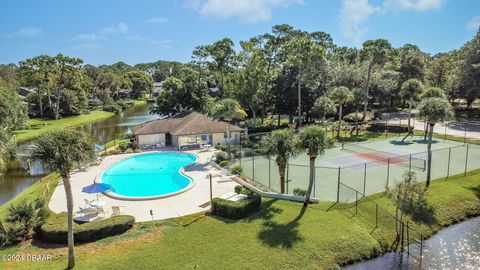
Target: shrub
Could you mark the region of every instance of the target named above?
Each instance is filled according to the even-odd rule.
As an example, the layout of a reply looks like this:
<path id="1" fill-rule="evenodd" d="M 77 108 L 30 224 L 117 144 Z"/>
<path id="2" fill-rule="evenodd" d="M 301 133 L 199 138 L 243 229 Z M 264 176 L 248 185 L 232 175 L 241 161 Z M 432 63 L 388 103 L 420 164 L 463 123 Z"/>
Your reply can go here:
<path id="1" fill-rule="evenodd" d="M 130 146 L 130 143 L 128 142 L 123 141 L 119 143 L 118 148 L 121 152 L 125 152 Z"/>
<path id="2" fill-rule="evenodd" d="M 136 153 L 140 153 L 143 151 L 141 149 L 137 148 L 136 150 L 135 148 L 133 152 Z"/>
<path id="3" fill-rule="evenodd" d="M 243 188 L 244 187 L 240 185 L 236 185 L 234 188 L 235 193 L 240 194 Z"/>
<path id="4" fill-rule="evenodd" d="M 344 121 L 349 122 L 362 121 L 363 116 L 363 112 L 358 112 L 358 114 L 355 112 L 348 114 L 343 118 Z M 371 112 L 367 112 L 367 114 L 365 120 L 366 122 L 371 121 L 374 117 L 374 116 Z"/>
<path id="5" fill-rule="evenodd" d="M 238 202 L 234 202 L 218 198 L 214 198 L 212 202 L 212 214 L 225 218 L 234 219 L 240 219 L 245 217 L 255 212 L 260 208 L 261 204 L 261 196 L 254 194 Z"/>
<path id="6" fill-rule="evenodd" d="M 81 243 L 90 242 L 112 236 L 121 234 L 131 228 L 135 222 L 135 218 L 133 216 L 125 215 L 120 215 L 98 221 L 95 221 L 82 224 L 74 224 L 74 235 L 75 241 Z M 59 243 L 63 244 L 67 242 L 67 213 L 63 212 L 59 214 L 52 214 L 41 227 L 39 231 L 40 236 L 45 242 Z"/>
<path id="7" fill-rule="evenodd" d="M 9 223 L 18 224 L 23 230 L 23 239 L 27 238 L 32 234 L 34 230 L 38 229 L 45 221 L 48 215 L 48 213 L 45 207 L 43 200 L 38 199 L 33 201 L 28 201 L 24 200 L 16 204 L 10 204 L 7 210 L 7 214 L 6 219 Z"/>
<path id="8" fill-rule="evenodd" d="M 228 153 L 221 151 L 216 154 L 216 163 L 219 164 L 223 161 L 228 160 L 230 159 Z"/>
<path id="9" fill-rule="evenodd" d="M 0 220 L 0 247 L 4 247 L 13 245 L 22 241 L 24 234 L 24 230 L 23 226 L 18 223 L 15 223 L 9 226 L 4 225 Z"/>
<path id="10" fill-rule="evenodd" d="M 243 170 L 242 166 L 241 166 L 237 164 L 238 165 L 233 165 L 230 169 L 231 173 L 236 175 L 240 175 L 243 171 Z"/>
<path id="11" fill-rule="evenodd" d="M 117 102 L 116 100 L 116 105 L 120 107 L 122 110 L 123 111 L 128 109 L 129 107 L 129 105 L 125 102 L 122 100 L 118 100 Z"/>
<path id="12" fill-rule="evenodd" d="M 244 187 L 241 191 L 240 193 L 248 196 L 252 196 L 256 194 L 255 193 L 249 189 Z"/>
<path id="13" fill-rule="evenodd" d="M 296 188 L 293 190 L 293 194 L 297 196 L 305 197 L 307 192 L 306 190 L 300 188 Z"/>
<path id="14" fill-rule="evenodd" d="M 134 152 L 135 151 L 131 148 L 129 148 L 125 150 L 124 153 L 126 154 L 130 154 Z"/>
<path id="15" fill-rule="evenodd" d="M 102 107 L 103 111 L 112 112 L 116 114 L 118 114 L 122 112 L 122 108 L 116 104 L 107 104 Z"/>
<path id="16" fill-rule="evenodd" d="M 251 149 L 245 149 L 243 152 L 243 156 L 246 157 L 251 157 L 255 155 L 255 151 Z"/>
<path id="17" fill-rule="evenodd" d="M 228 166 L 229 165 L 229 161 L 227 160 L 223 160 L 219 163 L 219 167 L 220 166 L 224 168 Z"/>

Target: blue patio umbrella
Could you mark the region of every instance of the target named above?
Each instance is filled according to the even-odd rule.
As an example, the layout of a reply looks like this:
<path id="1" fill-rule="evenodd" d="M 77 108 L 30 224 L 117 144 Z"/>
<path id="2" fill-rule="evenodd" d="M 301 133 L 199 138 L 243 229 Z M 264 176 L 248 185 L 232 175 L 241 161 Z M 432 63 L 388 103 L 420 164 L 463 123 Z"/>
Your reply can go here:
<path id="1" fill-rule="evenodd" d="M 94 146 L 95 152 L 103 151 L 104 149 L 104 147 L 100 145 L 96 144 Z"/>
<path id="2" fill-rule="evenodd" d="M 111 185 L 104 183 L 96 183 L 89 185 L 82 188 L 82 192 L 87 193 L 99 193 L 104 192 L 108 190 L 112 190 L 112 189 Z"/>

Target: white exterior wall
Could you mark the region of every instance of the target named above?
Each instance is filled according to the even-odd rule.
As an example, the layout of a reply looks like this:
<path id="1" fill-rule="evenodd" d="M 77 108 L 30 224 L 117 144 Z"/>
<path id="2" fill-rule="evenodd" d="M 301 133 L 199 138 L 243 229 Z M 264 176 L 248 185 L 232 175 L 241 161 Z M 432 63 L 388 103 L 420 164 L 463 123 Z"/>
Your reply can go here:
<path id="1" fill-rule="evenodd" d="M 227 138 L 224 138 L 224 133 L 213 133 L 213 146 L 217 145 L 218 143 L 223 144 L 227 144 L 228 142 Z M 234 144 L 239 143 L 240 139 L 240 132 L 230 132 L 231 136 L 230 141 L 231 144 Z"/>
<path id="2" fill-rule="evenodd" d="M 144 145 L 148 144 L 150 145 L 157 144 L 161 144 L 165 145 L 165 134 L 149 134 L 147 135 L 138 135 L 138 141 L 139 145 Z"/>

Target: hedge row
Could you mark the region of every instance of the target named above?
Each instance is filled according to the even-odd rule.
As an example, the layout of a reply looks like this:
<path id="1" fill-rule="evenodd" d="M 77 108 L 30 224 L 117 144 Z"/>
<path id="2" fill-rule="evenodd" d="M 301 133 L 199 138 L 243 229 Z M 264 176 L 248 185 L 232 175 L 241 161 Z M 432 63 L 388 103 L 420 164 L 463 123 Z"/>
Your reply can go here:
<path id="1" fill-rule="evenodd" d="M 224 199 L 216 198 L 212 199 L 212 214 L 222 217 L 232 219 L 240 219 L 246 217 L 252 213 L 256 212 L 260 208 L 261 204 L 261 197 L 256 194 L 251 194 L 246 198 L 238 202 L 229 201 Z"/>
<path id="2" fill-rule="evenodd" d="M 90 242 L 123 233 L 132 227 L 135 222 L 135 218 L 133 216 L 125 215 L 120 215 L 98 221 L 89 222 L 82 224 L 78 224 L 74 223 L 74 240 L 79 243 Z M 51 214 L 46 221 L 41 227 L 39 231 L 39 235 L 44 241 L 54 243 L 67 243 L 67 212 L 63 212 L 59 214 Z"/>

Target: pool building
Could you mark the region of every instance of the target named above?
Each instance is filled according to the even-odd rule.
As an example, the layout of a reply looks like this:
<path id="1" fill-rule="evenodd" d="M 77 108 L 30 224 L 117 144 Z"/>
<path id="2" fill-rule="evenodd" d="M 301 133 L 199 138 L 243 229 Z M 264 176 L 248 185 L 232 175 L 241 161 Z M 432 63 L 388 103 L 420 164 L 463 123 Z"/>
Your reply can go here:
<path id="1" fill-rule="evenodd" d="M 178 149 L 195 149 L 205 145 L 213 146 L 219 144 L 237 144 L 240 140 L 240 135 L 243 129 L 235 125 L 222 121 L 208 117 L 200 113 L 193 111 L 185 111 L 167 118 L 154 120 L 144 123 L 132 128 L 132 131 L 140 148 L 143 149 L 154 149 L 168 147 L 174 147 Z"/>

